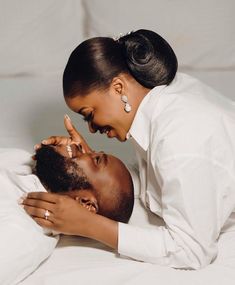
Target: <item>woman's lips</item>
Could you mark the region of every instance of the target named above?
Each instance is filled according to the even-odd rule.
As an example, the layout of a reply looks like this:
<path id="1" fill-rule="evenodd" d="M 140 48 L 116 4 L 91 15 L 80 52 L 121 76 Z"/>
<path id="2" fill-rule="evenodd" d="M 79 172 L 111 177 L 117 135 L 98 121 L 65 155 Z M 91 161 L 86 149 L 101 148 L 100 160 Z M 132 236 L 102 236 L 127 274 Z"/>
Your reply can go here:
<path id="1" fill-rule="evenodd" d="M 114 132 L 112 128 L 107 126 L 107 127 L 100 128 L 99 130 L 101 134 L 106 134 L 108 138 L 112 138 L 116 136 L 115 135 Z"/>
<path id="2" fill-rule="evenodd" d="M 104 128 L 100 128 L 99 130 L 102 135 L 104 133 L 108 135 L 109 131 L 110 133 L 111 128 L 109 127 L 102 127 Z"/>

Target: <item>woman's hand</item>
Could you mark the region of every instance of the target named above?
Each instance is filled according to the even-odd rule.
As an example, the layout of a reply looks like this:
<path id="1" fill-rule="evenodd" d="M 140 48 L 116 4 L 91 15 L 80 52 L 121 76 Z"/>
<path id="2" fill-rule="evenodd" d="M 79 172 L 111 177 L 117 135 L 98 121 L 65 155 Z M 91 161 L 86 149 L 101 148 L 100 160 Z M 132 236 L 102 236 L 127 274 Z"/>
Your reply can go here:
<path id="1" fill-rule="evenodd" d="M 88 236 L 87 227 L 89 219 L 93 219 L 95 214 L 90 212 L 82 206 L 75 200 L 68 196 L 59 194 L 40 192 L 32 192 L 28 193 L 27 197 L 22 203 L 25 210 L 40 226 L 65 234 L 70 235 Z"/>
<path id="2" fill-rule="evenodd" d="M 27 194 L 27 197 L 23 200 L 22 204 L 25 210 L 40 226 L 68 235 L 75 235 L 87 237 L 101 242 L 117 250 L 118 242 L 118 223 L 114 221 L 95 213 L 91 212 L 76 201 L 68 196 L 53 193 L 39 192 L 32 192 Z"/>
<path id="3" fill-rule="evenodd" d="M 75 144 L 80 145 L 83 152 L 83 153 L 87 153 L 92 152 L 92 150 L 89 146 L 88 144 L 82 136 L 76 129 L 73 125 L 71 119 L 67 116 L 69 115 L 65 115 L 64 118 L 64 124 L 67 131 L 70 136 L 69 137 L 61 136 L 52 136 L 47 139 L 43 140 L 41 144 L 39 144 L 35 145 L 35 150 L 39 149 L 42 145 L 62 145 Z"/>

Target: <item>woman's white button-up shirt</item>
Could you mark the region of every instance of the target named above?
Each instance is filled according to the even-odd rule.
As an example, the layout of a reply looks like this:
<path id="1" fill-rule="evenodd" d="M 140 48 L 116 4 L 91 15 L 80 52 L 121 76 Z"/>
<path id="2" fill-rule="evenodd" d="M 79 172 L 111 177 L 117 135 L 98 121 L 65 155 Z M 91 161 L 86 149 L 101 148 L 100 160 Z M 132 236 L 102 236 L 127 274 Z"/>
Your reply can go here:
<path id="1" fill-rule="evenodd" d="M 146 207 L 164 219 L 165 226 L 148 229 L 126 224 L 119 223 L 118 251 L 122 254 L 139 260 L 177 268 L 191 268 L 196 269 L 211 263 L 217 254 L 217 241 L 221 232 L 225 230 L 235 230 L 235 181 L 235 103 L 219 94 L 199 81 L 187 75 L 179 73 L 169 86 L 158 86 L 151 90 L 141 102 L 130 130 L 131 139 L 136 150 L 139 167 L 140 179 L 140 198 Z"/>

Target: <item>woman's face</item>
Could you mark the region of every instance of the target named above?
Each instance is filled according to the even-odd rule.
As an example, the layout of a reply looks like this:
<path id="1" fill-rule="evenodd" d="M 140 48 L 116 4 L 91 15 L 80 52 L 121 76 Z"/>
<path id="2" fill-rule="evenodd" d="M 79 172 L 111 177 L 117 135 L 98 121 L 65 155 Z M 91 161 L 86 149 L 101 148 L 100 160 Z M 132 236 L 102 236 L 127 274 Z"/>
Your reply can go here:
<path id="1" fill-rule="evenodd" d="M 96 131 L 100 131 L 100 133 L 105 134 L 110 138 L 116 137 L 120 141 L 126 141 L 126 135 L 129 130 L 134 117 L 134 112 L 127 113 L 124 109 L 124 104 L 121 100 L 121 92 L 112 87 L 106 90 L 96 90 L 91 92 L 87 95 L 83 96 L 76 96 L 72 98 L 67 98 L 65 99 L 68 106 L 71 109 L 75 112 L 83 116 L 84 120 L 87 121 L 89 128 L 90 132 L 95 133 Z"/>

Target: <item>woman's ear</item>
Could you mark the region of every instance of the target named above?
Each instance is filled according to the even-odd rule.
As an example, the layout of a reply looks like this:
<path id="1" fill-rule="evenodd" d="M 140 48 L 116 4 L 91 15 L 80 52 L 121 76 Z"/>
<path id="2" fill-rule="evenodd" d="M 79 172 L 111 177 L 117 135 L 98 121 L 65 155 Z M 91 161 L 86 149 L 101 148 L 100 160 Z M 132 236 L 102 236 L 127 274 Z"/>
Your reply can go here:
<path id="1" fill-rule="evenodd" d="M 111 83 L 111 87 L 117 95 L 118 92 L 119 96 L 120 94 L 121 96 L 124 91 L 124 83 L 123 79 L 119 76 L 115 77 L 114 77 Z"/>
<path id="2" fill-rule="evenodd" d="M 79 190 L 77 196 L 76 194 L 75 200 L 79 202 L 80 206 L 81 205 L 91 212 L 96 213 L 97 213 L 99 209 L 97 200 L 96 198 L 91 191 L 87 190 Z"/>

